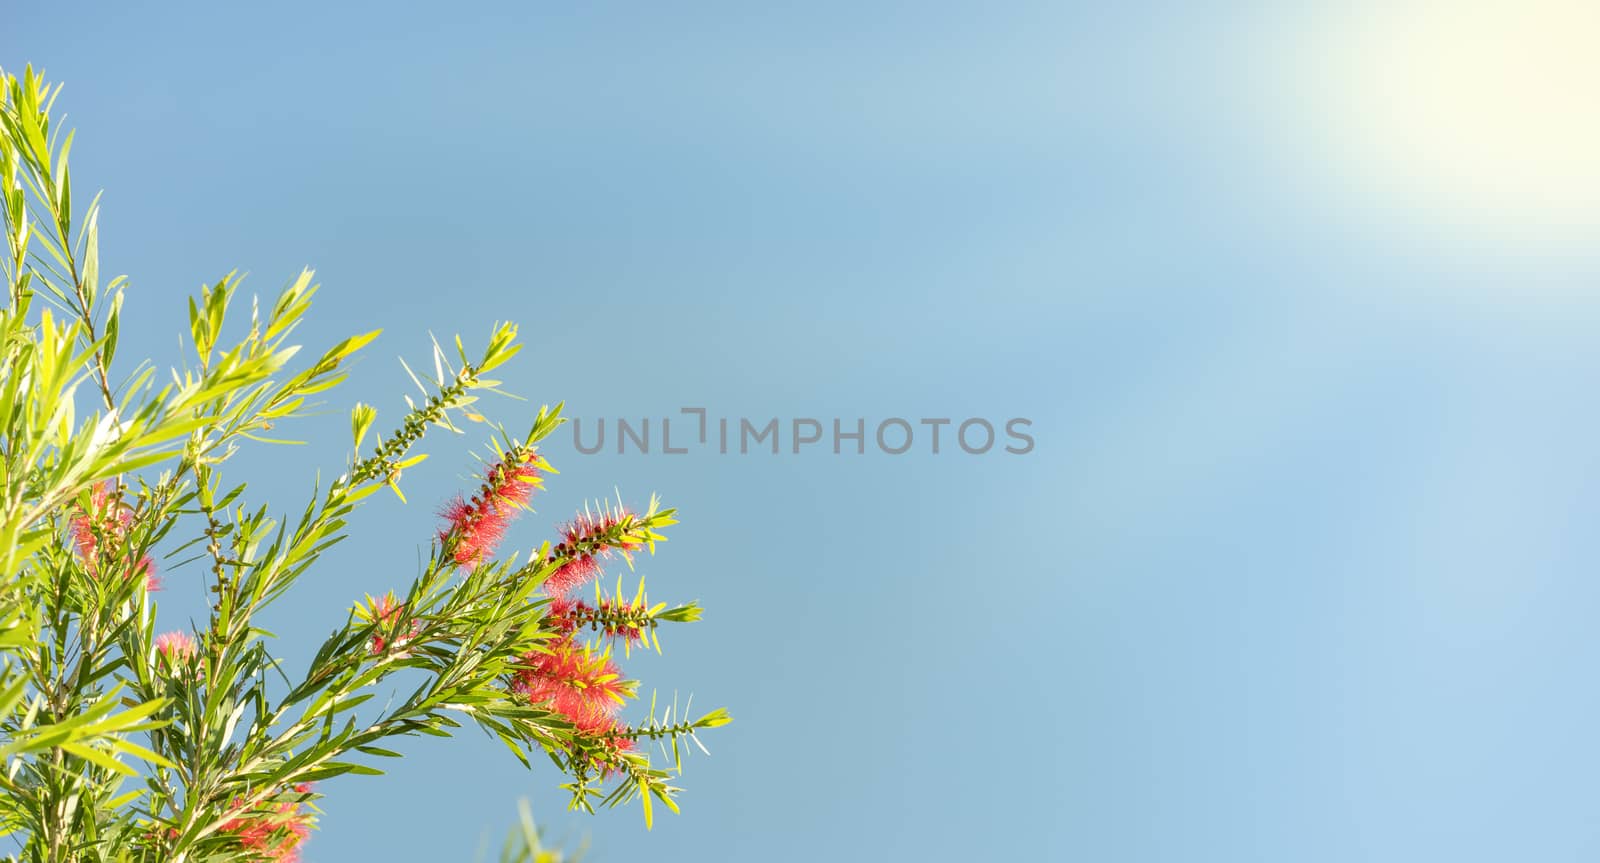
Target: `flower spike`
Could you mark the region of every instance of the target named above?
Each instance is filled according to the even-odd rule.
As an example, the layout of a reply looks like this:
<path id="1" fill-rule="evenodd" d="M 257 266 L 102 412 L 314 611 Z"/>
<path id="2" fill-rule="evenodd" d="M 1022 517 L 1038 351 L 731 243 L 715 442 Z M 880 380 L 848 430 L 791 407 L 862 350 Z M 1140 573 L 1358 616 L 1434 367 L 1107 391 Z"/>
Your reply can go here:
<path id="1" fill-rule="evenodd" d="M 534 490 L 542 486 L 542 476 L 548 465 L 533 446 L 509 448 L 487 469 L 483 483 L 470 498 L 458 496 L 439 513 L 447 521 L 437 535 L 457 566 L 470 570 L 489 559 L 502 538 L 510 521 L 520 509 L 526 506 Z"/>

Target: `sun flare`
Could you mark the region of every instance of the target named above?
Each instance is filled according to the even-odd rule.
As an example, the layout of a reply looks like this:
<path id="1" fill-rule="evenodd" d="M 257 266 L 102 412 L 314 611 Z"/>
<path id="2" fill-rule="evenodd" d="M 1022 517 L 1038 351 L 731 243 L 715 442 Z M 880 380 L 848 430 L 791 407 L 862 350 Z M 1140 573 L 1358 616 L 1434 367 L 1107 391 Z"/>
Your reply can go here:
<path id="1" fill-rule="evenodd" d="M 1534 237 L 1569 236 L 1575 229 L 1591 239 L 1600 221 L 1600 3 L 1595 0 L 1396 0 L 1339 13 L 1332 27 L 1321 28 L 1321 79 L 1313 93 L 1324 140 L 1354 172 L 1356 180 L 1387 203 L 1421 211 L 1431 220 Z"/>

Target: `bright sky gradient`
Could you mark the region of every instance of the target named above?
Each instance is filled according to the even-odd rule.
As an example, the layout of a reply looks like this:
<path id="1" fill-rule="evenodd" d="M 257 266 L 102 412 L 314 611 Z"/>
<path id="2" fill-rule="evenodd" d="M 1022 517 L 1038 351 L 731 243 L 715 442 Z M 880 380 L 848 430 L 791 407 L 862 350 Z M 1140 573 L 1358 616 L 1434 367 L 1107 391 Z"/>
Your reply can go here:
<path id="1" fill-rule="evenodd" d="M 394 357 L 424 358 L 429 331 L 481 340 L 496 319 L 519 320 L 531 346 L 504 377 L 529 401 L 490 405 L 510 426 L 557 399 L 581 418 L 662 416 L 703 405 L 715 416 L 1032 418 L 1032 454 L 789 455 L 579 456 L 562 436 L 549 449 L 561 474 L 512 538 L 527 547 L 589 496 L 663 494 L 685 521 L 643 572 L 657 597 L 702 599 L 705 622 L 665 633 L 666 655 L 628 663 L 651 686 L 736 715 L 688 768 L 683 812 L 645 833 L 637 810 L 568 816 L 552 770 L 528 774 L 484 736 L 413 742 L 389 778 L 335 780 L 305 861 L 468 861 L 486 836 L 498 843 L 524 794 L 559 836 L 593 835 L 592 860 L 1580 861 L 1598 856 L 1600 536 L 1600 266 L 1594 5 L 1579 2 L 1401 3 L 1306 14 L 1235 4 L 692 3 L 26 4 L 5 13 L 0 64 L 32 62 L 66 84 L 76 186 L 105 188 L 102 268 L 132 276 L 122 355 L 177 362 L 185 293 L 237 267 L 265 294 L 310 264 L 325 285 L 308 344 L 379 326 L 387 332 L 322 416 L 294 430 L 319 445 L 247 452 L 238 464 L 258 498 L 292 511 L 344 458 L 348 405 L 361 398 L 397 418 L 407 378 Z M 295 667 L 357 597 L 408 583 L 434 524 L 433 507 L 462 483 L 482 442 L 436 437 L 431 462 L 407 476 L 411 506 L 377 502 L 274 622 Z M 175 571 L 162 604 L 172 628 L 204 607 L 200 574 Z"/>

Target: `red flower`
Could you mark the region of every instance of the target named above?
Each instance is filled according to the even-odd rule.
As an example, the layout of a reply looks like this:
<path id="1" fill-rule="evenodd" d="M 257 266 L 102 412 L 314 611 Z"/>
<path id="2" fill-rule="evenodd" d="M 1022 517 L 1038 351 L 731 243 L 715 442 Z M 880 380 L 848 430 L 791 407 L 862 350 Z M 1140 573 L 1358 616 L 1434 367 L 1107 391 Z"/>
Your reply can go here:
<path id="1" fill-rule="evenodd" d="M 106 521 L 104 516 L 108 511 L 120 517 L 102 526 L 121 531 L 131 524 L 131 516 L 111 508 L 111 495 L 115 484 L 109 480 L 95 484 L 91 489 L 91 503 L 88 512 L 80 508 L 70 522 L 77 552 L 91 567 L 96 556 L 98 541 L 94 531 L 97 520 Z"/>
<path id="2" fill-rule="evenodd" d="M 562 596 L 558 596 L 552 600 L 547 616 L 554 631 L 564 635 L 569 635 L 575 631 L 582 621 L 583 616 L 592 609 L 583 600 L 575 600 Z"/>
<path id="3" fill-rule="evenodd" d="M 508 450 L 485 474 L 485 481 L 471 498 L 458 496 L 439 513 L 448 522 L 439 532 L 440 543 L 450 547 L 452 559 L 459 566 L 470 569 L 488 559 L 503 536 L 507 525 L 518 509 L 525 505 L 542 480 L 543 461 L 533 448 Z"/>
<path id="4" fill-rule="evenodd" d="M 580 751 L 585 753 L 589 766 L 607 779 L 620 772 L 620 763 L 624 754 L 636 750 L 636 742 L 632 737 L 624 736 L 629 728 L 612 720 L 605 727 L 584 734 Z"/>
<path id="5" fill-rule="evenodd" d="M 600 612 L 610 615 L 612 621 L 606 624 L 604 630 L 608 637 L 619 637 L 636 644 L 642 641 L 644 636 L 640 625 L 636 622 L 645 611 L 642 603 L 629 603 L 607 597 L 600 600 Z"/>
<path id="6" fill-rule="evenodd" d="M 643 640 L 643 631 L 636 621 L 645 609 L 642 603 L 632 603 L 602 596 L 598 601 L 598 606 L 593 606 L 582 600 L 576 600 L 563 596 L 557 596 L 551 602 L 548 613 L 551 629 L 562 634 L 571 634 L 586 623 L 598 625 L 608 637 L 619 637 L 636 644 Z"/>
<path id="7" fill-rule="evenodd" d="M 523 658 L 523 668 L 516 673 L 511 689 L 532 704 L 545 706 L 567 718 L 576 727 L 570 757 L 607 778 L 628 769 L 624 756 L 637 747 L 628 727 L 614 718 L 618 708 L 635 693 L 636 682 L 623 680 L 608 648 L 601 652 L 573 637 L 581 627 L 602 628 L 606 635 L 635 640 L 642 638 L 641 628 L 632 622 L 643 609 L 642 589 L 639 601 L 631 603 L 622 598 L 598 597 L 595 605 L 559 594 L 552 598 L 547 614 L 547 626 L 559 635 L 546 652 L 530 653 Z M 638 547 L 626 533 L 628 514 L 620 511 L 599 517 L 587 513 L 566 529 L 566 548 L 585 547 L 599 555 L 613 548 L 626 553 Z"/>
<path id="8" fill-rule="evenodd" d="M 599 653 L 567 636 L 551 644 L 549 652 L 533 652 L 524 657 L 524 666 L 516 675 L 512 690 L 523 696 L 532 704 L 542 704 L 563 715 L 582 731 L 593 732 L 612 729 L 615 724 L 612 716 L 626 698 L 632 695 L 634 684 L 624 679 L 607 651 Z"/>
<path id="9" fill-rule="evenodd" d="M 162 579 L 154 571 L 154 562 L 148 555 L 141 559 L 135 571 L 135 575 L 143 575 L 144 585 L 147 592 L 159 591 L 163 589 Z"/>
<path id="10" fill-rule="evenodd" d="M 233 834 L 243 848 L 256 852 L 260 859 L 277 863 L 294 863 L 298 861 L 300 848 L 308 838 L 311 825 L 311 813 L 295 800 L 277 803 L 262 803 L 253 811 L 230 818 L 220 826 L 220 831 Z M 304 794 L 311 790 L 308 784 L 294 786 L 296 792 Z"/>
<path id="11" fill-rule="evenodd" d="M 508 522 L 507 516 L 491 505 L 481 502 L 476 496 L 469 501 L 459 496 L 441 513 L 448 523 L 447 527 L 441 530 L 439 536 L 442 544 L 455 539 L 452 556 L 457 565 L 470 569 L 489 557 L 502 538 Z"/>
<path id="12" fill-rule="evenodd" d="M 92 487 L 90 510 L 79 509 L 69 523 L 78 556 L 91 576 L 98 576 L 102 538 L 113 546 L 121 546 L 133 525 L 133 509 L 121 501 L 120 489 L 113 480 L 105 480 Z M 142 578 L 146 590 L 155 591 L 161 588 L 160 579 L 156 576 L 153 559 L 147 554 L 130 563 L 128 575 Z"/>
<path id="13" fill-rule="evenodd" d="M 584 511 L 561 530 L 563 540 L 551 552 L 551 560 L 566 560 L 544 583 L 544 591 L 551 596 L 563 595 L 597 577 L 602 570 L 598 560 L 618 551 L 625 557 L 641 546 L 627 531 L 634 517 L 627 510 L 620 508 L 597 512 Z"/>
<path id="14" fill-rule="evenodd" d="M 378 624 L 378 631 L 371 637 L 370 652 L 375 655 L 383 653 L 389 646 L 400 647 L 407 643 L 417 631 L 417 622 L 413 621 L 410 631 L 405 633 L 395 633 L 395 626 L 404 609 L 404 604 L 397 601 L 392 592 L 376 598 L 368 596 L 366 606 L 357 606 L 357 617 L 361 620 Z"/>
<path id="15" fill-rule="evenodd" d="M 197 652 L 197 646 L 194 640 L 188 633 L 180 631 L 174 631 L 161 634 L 155 638 L 154 646 L 158 654 L 166 661 L 171 664 L 185 663 L 193 659 Z"/>
<path id="16" fill-rule="evenodd" d="M 526 506 L 534 490 L 542 484 L 541 460 L 535 448 L 530 447 L 524 452 L 507 452 L 486 474 L 486 486 L 491 492 L 490 496 L 503 506 L 514 507 Z"/>
<path id="17" fill-rule="evenodd" d="M 582 555 L 562 564 L 546 581 L 543 587 L 547 594 L 554 596 L 566 594 L 599 576 L 603 571 L 592 555 Z"/>

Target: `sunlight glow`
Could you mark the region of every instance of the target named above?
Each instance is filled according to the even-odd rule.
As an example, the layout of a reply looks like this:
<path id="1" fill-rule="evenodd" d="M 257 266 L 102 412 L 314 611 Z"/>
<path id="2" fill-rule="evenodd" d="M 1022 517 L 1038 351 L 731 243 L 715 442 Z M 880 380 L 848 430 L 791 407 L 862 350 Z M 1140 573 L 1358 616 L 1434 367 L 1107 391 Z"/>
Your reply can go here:
<path id="1" fill-rule="evenodd" d="M 1321 45 L 1313 62 L 1320 76 L 1308 92 L 1326 146 L 1349 168 L 1364 194 L 1412 211 L 1432 223 L 1546 241 L 1580 234 L 1592 243 L 1600 223 L 1600 3 L 1595 0 L 1396 0 L 1336 13 L 1332 26 L 1317 28 Z"/>

